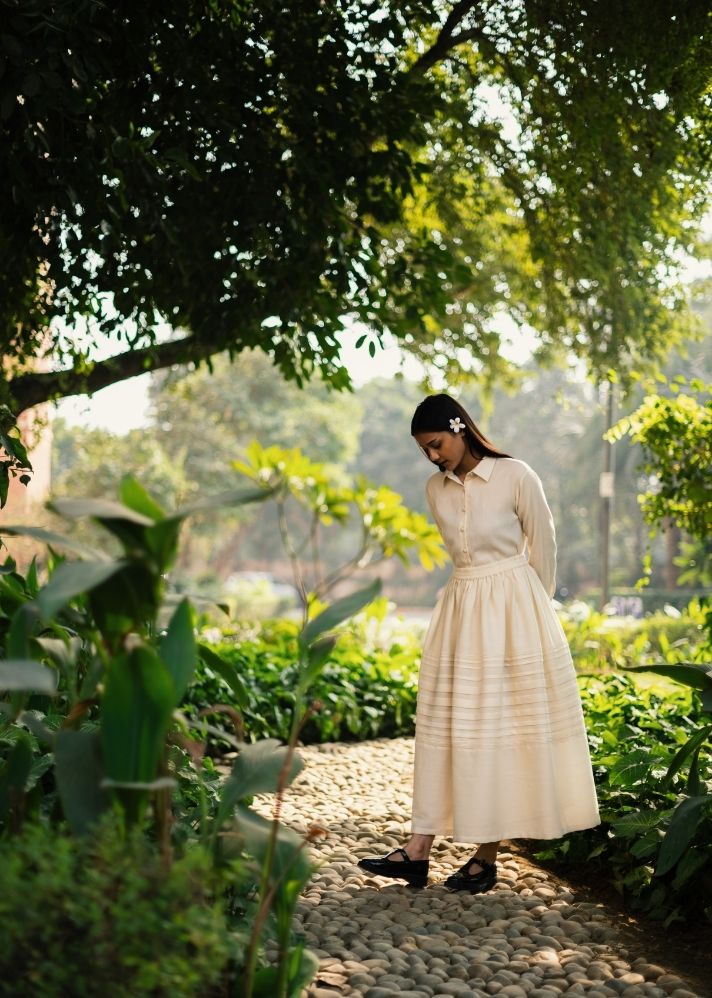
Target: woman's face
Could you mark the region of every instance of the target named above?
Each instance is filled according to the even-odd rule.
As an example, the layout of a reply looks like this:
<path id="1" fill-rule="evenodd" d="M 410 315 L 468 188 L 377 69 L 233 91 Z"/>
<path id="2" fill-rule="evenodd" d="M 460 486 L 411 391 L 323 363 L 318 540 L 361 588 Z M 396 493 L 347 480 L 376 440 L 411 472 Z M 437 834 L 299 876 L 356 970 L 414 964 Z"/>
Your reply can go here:
<path id="1" fill-rule="evenodd" d="M 467 451 L 464 433 L 454 433 L 447 431 L 420 432 L 414 435 L 415 440 L 428 459 L 442 471 L 450 470 L 454 471 L 460 466 Z"/>

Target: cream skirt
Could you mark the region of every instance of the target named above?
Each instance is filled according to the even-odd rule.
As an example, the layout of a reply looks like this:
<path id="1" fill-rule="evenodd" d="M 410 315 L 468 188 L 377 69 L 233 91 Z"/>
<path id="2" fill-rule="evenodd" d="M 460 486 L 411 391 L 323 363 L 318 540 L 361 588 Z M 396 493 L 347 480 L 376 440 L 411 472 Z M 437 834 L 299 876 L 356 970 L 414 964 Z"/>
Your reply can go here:
<path id="1" fill-rule="evenodd" d="M 580 696 L 571 655 L 563 630 L 541 582 L 524 554 L 485 565 L 456 569 L 436 605 L 424 643 L 417 704 L 412 831 L 419 833 L 452 836 L 456 841 L 480 843 L 504 839 L 526 838 L 549 839 L 601 823 Z"/>

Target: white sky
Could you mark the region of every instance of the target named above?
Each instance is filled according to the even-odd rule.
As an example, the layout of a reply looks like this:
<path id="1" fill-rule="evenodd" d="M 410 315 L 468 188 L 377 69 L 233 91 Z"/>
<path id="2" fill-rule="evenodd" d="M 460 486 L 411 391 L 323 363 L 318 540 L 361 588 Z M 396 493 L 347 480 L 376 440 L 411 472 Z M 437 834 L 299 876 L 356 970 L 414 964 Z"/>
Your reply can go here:
<path id="1" fill-rule="evenodd" d="M 106 429 L 119 435 L 145 425 L 148 412 L 148 392 L 151 375 L 145 374 L 108 387 L 94 394 L 92 398 L 78 396 L 62 400 L 55 407 L 55 414 L 73 425 Z M 377 377 L 391 377 L 401 370 L 406 378 L 417 380 L 422 372 L 419 363 L 412 357 L 404 355 L 393 339 L 372 358 L 365 343 L 358 351 L 354 345 L 359 333 L 355 331 L 343 337 L 342 357 L 357 387 Z M 503 336 L 509 340 L 503 344 L 503 354 L 516 362 L 524 362 L 530 355 L 535 343 L 534 337 L 518 333 L 514 325 L 503 316 Z M 239 356 L 234 363 L 239 365 Z"/>

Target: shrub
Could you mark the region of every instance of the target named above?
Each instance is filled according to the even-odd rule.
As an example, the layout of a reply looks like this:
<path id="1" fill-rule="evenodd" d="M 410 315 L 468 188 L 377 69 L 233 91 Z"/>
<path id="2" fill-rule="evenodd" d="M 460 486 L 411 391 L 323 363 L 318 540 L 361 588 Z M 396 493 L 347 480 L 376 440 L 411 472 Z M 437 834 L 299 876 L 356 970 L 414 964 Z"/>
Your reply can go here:
<path id="1" fill-rule="evenodd" d="M 237 956 L 235 939 L 230 933 L 208 855 L 202 850 L 194 850 L 168 868 L 139 830 L 124 836 L 113 816 L 103 819 L 95 834 L 77 840 L 43 823 L 26 825 L 21 835 L 0 843 L 0 980 L 12 983 L 12 995 L 39 998 L 137 995 L 206 996 L 217 986 L 231 957 Z"/>

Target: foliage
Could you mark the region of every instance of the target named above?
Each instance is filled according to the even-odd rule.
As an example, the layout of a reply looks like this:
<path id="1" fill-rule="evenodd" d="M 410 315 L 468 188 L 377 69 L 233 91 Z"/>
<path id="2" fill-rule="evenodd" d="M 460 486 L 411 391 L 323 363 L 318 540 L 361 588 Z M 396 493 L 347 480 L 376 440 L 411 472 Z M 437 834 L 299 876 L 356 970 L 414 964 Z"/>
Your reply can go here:
<path id="1" fill-rule="evenodd" d="M 18 477 L 21 484 L 27 485 L 32 471 L 32 466 L 28 458 L 26 449 L 20 438 L 15 422 L 15 418 L 6 405 L 0 405 L 0 452 L 5 456 L 0 456 L 0 508 L 4 507 L 7 501 L 10 479 Z"/>
<path id="2" fill-rule="evenodd" d="M 384 600 L 341 628 L 320 674 L 310 687 L 309 696 L 312 708 L 299 737 L 303 743 L 360 740 L 370 738 L 413 735 L 420 647 L 418 637 L 412 627 L 400 626 L 394 631 L 383 619 L 385 608 Z M 222 635 L 219 643 L 210 646 L 222 662 L 230 663 L 240 675 L 244 689 L 240 701 L 246 729 L 250 738 L 288 737 L 294 710 L 299 626 L 293 620 L 275 620 L 264 623 L 257 631 Z M 189 700 L 195 711 L 235 700 L 230 687 L 205 659 L 189 692 Z"/>
<path id="3" fill-rule="evenodd" d="M 602 824 L 539 846 L 535 854 L 540 859 L 566 859 L 573 862 L 602 863 L 608 877 L 633 909 L 643 910 L 666 923 L 700 917 L 712 921 L 708 890 L 690 891 L 691 884 L 712 882 L 712 856 L 709 845 L 712 828 L 712 795 L 706 790 L 712 777 L 709 712 L 711 707 L 712 677 L 711 667 L 674 665 L 653 670 L 690 687 L 675 684 L 663 692 L 642 689 L 630 675 L 614 674 L 604 678 L 585 676 L 580 679 L 583 709 L 588 731 Z"/>
<path id="4" fill-rule="evenodd" d="M 89 391 L 142 371 L 258 346 L 290 377 L 307 378 L 318 368 L 337 387 L 350 380 L 339 358 L 338 332 L 357 319 L 372 350 L 387 330 L 424 357 L 454 370 L 472 353 L 484 372 L 500 370 L 497 319 L 502 310 L 539 333 L 546 354 L 573 350 L 599 372 L 661 353 L 679 324 L 684 299 L 670 280 L 675 250 L 688 248 L 704 199 L 709 121 L 706 5 L 621 5 L 613 0 L 575 5 L 564 2 L 423 4 L 420 0 L 374 5 L 371 1 L 240 4 L 224 0 L 199 8 L 185 1 L 127 5 L 120 20 L 99 0 L 4 2 L 3 71 L 0 107 L 3 130 L 0 299 L 2 348 L 14 364 L 8 390 L 20 409 L 54 396 Z M 49 353 L 65 368 L 30 372 L 36 357 Z M 91 343 L 106 336 L 115 356 L 97 361 Z M 185 333 L 178 339 L 157 341 L 164 319 Z"/>
<path id="5" fill-rule="evenodd" d="M 360 476 L 355 485 L 343 484 L 326 465 L 310 460 L 297 448 L 287 450 L 274 446 L 265 448 L 254 440 L 247 448 L 246 460 L 233 462 L 234 467 L 263 489 L 269 490 L 277 504 L 281 538 L 292 565 L 295 584 L 302 598 L 305 611 L 314 599 L 323 599 L 336 585 L 355 571 L 394 556 L 405 564 L 409 563 L 409 550 L 414 547 L 423 566 L 428 569 L 445 563 L 445 554 L 437 529 L 429 524 L 425 516 L 404 507 L 401 495 L 384 486 L 376 486 Z M 320 526 L 335 523 L 345 523 L 351 512 L 350 507 L 355 507 L 361 532 L 359 548 L 347 563 L 328 573 L 324 573 L 321 556 Z M 292 500 L 308 512 L 308 526 L 299 540 L 295 540 L 287 516 L 287 499 Z M 311 564 L 308 578 L 305 563 L 308 558 Z"/>
<path id="6" fill-rule="evenodd" d="M 4 928 L 0 942 L 0 973 L 4 982 L 12 981 L 12 995 L 51 998 L 102 994 L 114 998 L 128 993 L 139 996 L 157 995 L 196 996 L 208 994 L 223 979 L 229 962 L 241 962 L 237 937 L 230 931 L 220 885 L 206 853 L 195 848 L 168 868 L 140 831 L 124 836 L 115 815 L 109 815 L 100 823 L 94 836 L 76 839 L 45 822 L 26 825 L 21 834 L 9 840 L 0 840 L 0 916 Z"/>
<path id="7" fill-rule="evenodd" d="M 708 660 L 709 652 L 704 631 L 705 611 L 699 599 L 693 599 L 679 617 L 670 617 L 662 610 L 638 620 L 610 618 L 579 603 L 563 609 L 560 618 L 572 655 L 577 672 L 603 675 L 641 664 L 658 662 L 663 659 L 670 663 L 697 662 L 701 663 Z"/>
<path id="8" fill-rule="evenodd" d="M 650 525 L 657 526 L 668 517 L 693 537 L 706 540 L 712 532 L 712 480 L 709 473 L 712 463 L 712 401 L 709 396 L 712 386 L 695 379 L 688 384 L 693 395 L 681 391 L 687 384 L 681 376 L 671 386 L 673 396 L 649 395 L 635 412 L 621 420 L 606 436 L 614 441 L 626 434 L 642 445 L 645 458 L 644 472 L 651 477 L 651 486 L 641 497 L 642 512 Z"/>
<path id="9" fill-rule="evenodd" d="M 314 973 L 316 958 L 301 948 L 289 954 L 292 918 L 297 898 L 311 871 L 302 839 L 274 820 L 263 819 L 246 806 L 247 797 L 275 790 L 279 799 L 302 765 L 293 752 L 305 710 L 305 694 L 333 644 L 327 633 L 377 595 L 377 582 L 322 609 L 297 635 L 296 697 L 288 746 L 270 740 L 240 746 L 232 771 L 219 789 L 198 738 L 210 734 L 205 723 L 193 732 L 177 710 L 193 678 L 198 658 L 192 609 L 185 598 L 171 611 L 166 628 L 161 625 L 166 573 L 175 560 L 181 521 L 196 511 L 265 498 L 270 491 L 221 494 L 169 515 L 132 477 L 123 480 L 120 500 L 55 499 L 54 508 L 68 518 L 91 517 L 117 540 L 122 550 L 117 559 L 78 541 L 34 527 L 3 527 L 5 533 L 22 533 L 80 555 L 80 561 L 60 561 L 40 588 L 34 566 L 25 580 L 8 564 L 0 581 L 7 658 L 0 664 L 0 828 L 19 832 L 28 816 L 65 818 L 75 835 L 91 837 L 96 823 L 114 807 L 128 833 L 144 827 L 147 804 L 152 806 L 151 829 L 167 865 L 175 846 L 194 838 L 218 869 L 248 851 L 258 896 L 249 926 L 244 927 L 244 964 L 237 969 L 236 988 L 246 998 L 261 993 L 290 998 L 299 994 Z M 276 934 L 279 952 L 278 966 L 257 968 L 261 941 L 267 930 Z M 233 687 L 239 691 L 239 678 L 233 671 Z M 177 784 L 185 788 L 172 799 Z"/>

